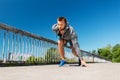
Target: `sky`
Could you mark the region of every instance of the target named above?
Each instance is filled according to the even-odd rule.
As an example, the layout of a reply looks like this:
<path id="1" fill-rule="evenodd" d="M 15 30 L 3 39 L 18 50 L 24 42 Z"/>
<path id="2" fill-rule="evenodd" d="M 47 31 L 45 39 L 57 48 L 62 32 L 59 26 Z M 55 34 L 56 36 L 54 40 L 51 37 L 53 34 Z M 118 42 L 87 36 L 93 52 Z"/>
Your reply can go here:
<path id="1" fill-rule="evenodd" d="M 105 46 L 109 44 L 114 45 L 120 42 L 120 0 L 0 0 L 0 23 L 3 23 L 32 33 L 50 39 L 57 41 L 58 39 L 56 36 L 56 35 L 52 30 L 51 28 L 53 24 L 54 24 L 58 21 L 55 20 L 60 16 L 63 16 L 67 18 L 69 24 L 73 27 L 76 32 L 78 36 L 78 40 L 80 45 L 80 48 L 87 51 L 96 50 L 99 48 L 105 47 Z"/>

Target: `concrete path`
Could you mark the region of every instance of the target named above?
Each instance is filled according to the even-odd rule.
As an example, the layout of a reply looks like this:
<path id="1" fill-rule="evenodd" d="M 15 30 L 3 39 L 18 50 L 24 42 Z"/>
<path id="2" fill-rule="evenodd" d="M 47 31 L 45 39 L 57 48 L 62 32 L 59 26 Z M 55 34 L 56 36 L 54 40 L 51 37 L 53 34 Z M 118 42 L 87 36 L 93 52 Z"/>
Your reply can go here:
<path id="1" fill-rule="evenodd" d="M 0 80 L 120 80 L 120 63 L 97 63 L 93 64 L 88 64 L 88 67 L 80 67 L 73 65 L 69 66 L 68 64 L 63 67 L 58 67 L 58 65 L 51 65 L 37 66 L 33 66 L 17 67 L 0 67 Z"/>

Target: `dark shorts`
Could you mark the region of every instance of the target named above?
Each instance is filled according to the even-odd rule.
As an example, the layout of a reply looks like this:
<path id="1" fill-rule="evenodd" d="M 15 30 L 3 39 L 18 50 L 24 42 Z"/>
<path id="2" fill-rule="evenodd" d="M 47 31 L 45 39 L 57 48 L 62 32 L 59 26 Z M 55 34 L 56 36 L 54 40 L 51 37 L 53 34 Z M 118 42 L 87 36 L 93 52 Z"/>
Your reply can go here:
<path id="1" fill-rule="evenodd" d="M 69 40 L 61 39 L 66 41 L 67 42 L 63 45 L 66 46 L 70 46 L 68 45 L 66 44 L 69 43 L 71 48 L 74 47 L 77 53 L 77 55 L 78 53 L 81 59 L 82 59 L 81 51 L 79 46 L 77 38 L 73 38 L 75 39 Z"/>
<path id="2" fill-rule="evenodd" d="M 73 46 L 73 45 L 71 40 L 66 40 L 66 43 L 65 42 L 64 46 L 68 46 L 67 44 L 71 45 L 69 46 Z"/>
<path id="3" fill-rule="evenodd" d="M 71 45 L 69 46 L 73 46 L 73 45 L 71 40 L 67 40 L 63 39 L 60 37 L 59 40 L 63 40 L 64 41 L 65 40 L 67 42 L 63 45 L 66 46 L 67 46 Z M 68 45 L 68 44 L 69 44 L 69 45 Z"/>

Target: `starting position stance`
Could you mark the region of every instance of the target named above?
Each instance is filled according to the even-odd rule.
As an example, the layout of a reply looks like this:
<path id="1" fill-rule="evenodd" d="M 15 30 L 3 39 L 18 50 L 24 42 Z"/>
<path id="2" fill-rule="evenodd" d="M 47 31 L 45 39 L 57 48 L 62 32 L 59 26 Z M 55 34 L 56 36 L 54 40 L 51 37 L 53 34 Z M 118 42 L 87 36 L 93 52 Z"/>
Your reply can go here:
<path id="1" fill-rule="evenodd" d="M 59 66 L 62 66 L 66 63 L 64 53 L 65 55 L 64 50 L 64 45 L 68 44 L 66 43 L 69 42 L 72 50 L 72 52 L 77 58 L 78 56 L 78 65 L 81 66 L 79 65 L 86 66 L 86 62 L 82 59 L 81 54 L 80 48 L 78 42 L 78 38 L 74 30 L 67 22 L 66 18 L 64 17 L 59 17 L 57 20 L 57 24 L 55 24 L 52 26 L 52 30 L 59 36 L 58 45 L 58 49 L 61 59 Z"/>

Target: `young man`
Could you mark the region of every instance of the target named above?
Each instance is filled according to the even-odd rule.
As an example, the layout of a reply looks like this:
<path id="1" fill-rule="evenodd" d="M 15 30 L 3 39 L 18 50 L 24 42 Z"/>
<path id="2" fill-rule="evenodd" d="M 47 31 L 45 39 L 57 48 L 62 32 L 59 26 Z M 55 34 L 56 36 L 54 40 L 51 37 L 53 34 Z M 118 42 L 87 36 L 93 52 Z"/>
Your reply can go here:
<path id="1" fill-rule="evenodd" d="M 64 45 L 68 44 L 66 43 L 69 42 L 72 50 L 72 52 L 77 58 L 78 56 L 78 65 L 80 66 L 82 63 L 82 66 L 86 66 L 86 64 L 84 60 L 82 59 L 81 54 L 80 48 L 78 42 L 77 36 L 75 32 L 72 27 L 68 24 L 66 18 L 64 17 L 59 17 L 57 20 L 57 24 L 55 24 L 52 26 L 52 30 L 60 37 L 58 41 L 58 50 L 60 54 L 61 60 L 59 66 L 63 66 L 66 62 L 65 63 L 65 58 L 64 53 L 65 55 L 64 50 Z"/>

